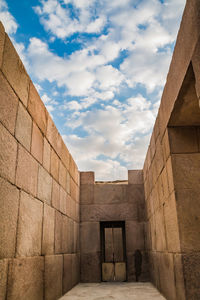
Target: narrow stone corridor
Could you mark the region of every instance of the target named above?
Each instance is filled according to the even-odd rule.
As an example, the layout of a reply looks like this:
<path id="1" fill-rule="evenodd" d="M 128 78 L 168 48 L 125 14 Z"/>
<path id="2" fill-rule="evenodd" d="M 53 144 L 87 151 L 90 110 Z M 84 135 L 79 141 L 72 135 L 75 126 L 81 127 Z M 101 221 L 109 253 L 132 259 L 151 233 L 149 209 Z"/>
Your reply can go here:
<path id="1" fill-rule="evenodd" d="M 79 284 L 61 298 L 59 300 L 81 300 L 79 299 L 86 300 L 166 300 L 151 283 L 127 283 L 83 283 Z"/>

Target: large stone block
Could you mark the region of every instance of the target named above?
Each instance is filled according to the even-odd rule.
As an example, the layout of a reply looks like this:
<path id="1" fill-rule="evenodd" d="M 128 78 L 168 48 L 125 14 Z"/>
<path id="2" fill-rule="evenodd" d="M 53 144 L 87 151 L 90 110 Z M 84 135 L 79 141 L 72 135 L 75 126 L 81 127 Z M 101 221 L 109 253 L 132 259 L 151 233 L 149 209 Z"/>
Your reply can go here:
<path id="1" fill-rule="evenodd" d="M 69 253 L 73 253 L 74 251 L 74 224 L 75 222 L 71 219 L 69 219 L 69 237 L 68 244 L 69 242 L 68 248 L 69 246 L 68 250 L 69 248 Z"/>
<path id="2" fill-rule="evenodd" d="M 62 161 L 67 169 L 68 171 L 69 169 L 69 152 L 63 140 L 62 139 L 61 152 L 61 157 Z"/>
<path id="3" fill-rule="evenodd" d="M 173 255 L 170 253 L 160 253 L 159 258 L 159 269 L 160 283 L 160 287 L 161 291 L 167 299 L 173 300 L 177 300 L 176 295 L 176 288 L 175 283 L 174 268 Z"/>
<path id="4" fill-rule="evenodd" d="M 26 258 L 22 258 L 14 259 L 9 263 L 9 267 L 8 286 L 7 299 L 14 300 L 28 300 L 26 299 L 33 300 L 43 300 L 43 285 L 44 263 L 44 257 L 28 257 Z"/>
<path id="5" fill-rule="evenodd" d="M 79 233 L 80 231 L 79 226 L 80 228 L 79 223 L 75 222 L 74 223 L 74 250 L 73 252 L 75 253 L 80 252 L 80 235 Z"/>
<path id="6" fill-rule="evenodd" d="M 72 286 L 74 286 L 79 283 L 80 279 L 80 270 L 79 255 L 77 254 L 72 254 Z"/>
<path id="7" fill-rule="evenodd" d="M 180 254 L 174 254 L 174 271 L 176 286 L 176 300 L 186 300 L 185 290 L 184 275 L 183 268 L 182 255 Z"/>
<path id="8" fill-rule="evenodd" d="M 58 147 L 57 143 L 59 134 L 57 129 L 50 115 L 48 115 L 47 128 L 47 138 L 50 143 L 54 149 L 57 153 L 58 154 L 59 154 Z M 60 146 L 62 146 L 61 144 Z"/>
<path id="9" fill-rule="evenodd" d="M 14 183 L 15 179 L 16 160 L 17 156 L 17 143 L 13 136 L 9 133 L 5 127 L 0 124 L 0 175 L 5 178 Z"/>
<path id="10" fill-rule="evenodd" d="M 164 165 L 164 158 L 163 151 L 160 139 L 159 137 L 156 142 L 156 152 L 155 156 L 156 166 L 158 177 L 161 172 Z"/>
<path id="11" fill-rule="evenodd" d="M 52 186 L 52 206 L 58 210 L 60 210 L 60 187 L 58 183 L 53 179 Z"/>
<path id="12" fill-rule="evenodd" d="M 18 222 L 17 243 L 17 251 L 16 256 L 32 256 L 41 255 L 42 228 L 43 206 L 42 202 L 32 197 L 28 194 L 22 191 L 21 194 L 20 201 L 19 218 Z"/>
<path id="13" fill-rule="evenodd" d="M 62 247 L 62 253 L 67 253 L 71 252 L 69 250 L 69 244 L 70 240 L 69 242 L 70 228 L 70 222 L 68 217 L 64 215 L 62 215 L 62 239 L 61 243 Z"/>
<path id="14" fill-rule="evenodd" d="M 143 170 L 128 170 L 128 184 L 143 184 L 144 180 L 143 182 Z"/>
<path id="15" fill-rule="evenodd" d="M 43 225 L 42 244 L 42 254 L 44 255 L 49 254 L 53 254 L 54 252 L 54 239 L 55 221 L 55 210 L 51 207 L 45 204 L 44 203 L 44 208 Z"/>
<path id="16" fill-rule="evenodd" d="M 159 210 L 155 213 L 156 233 L 156 250 L 161 251 L 167 250 L 166 249 L 166 234 L 165 229 L 164 216 L 163 207 L 161 206 Z"/>
<path id="17" fill-rule="evenodd" d="M 81 210 L 81 220 L 82 222 L 87 221 L 85 222 L 96 221 L 109 221 L 114 220 L 112 221 L 137 220 L 138 218 L 137 207 L 135 204 L 125 203 L 124 204 L 106 205 L 82 205 Z"/>
<path id="18" fill-rule="evenodd" d="M 64 259 L 63 264 L 64 262 L 63 271 L 63 294 L 69 291 L 72 287 L 72 255 L 70 254 L 64 254 L 63 259 Z"/>
<path id="19" fill-rule="evenodd" d="M 177 190 L 176 195 L 177 207 L 177 211 L 179 226 L 180 237 L 181 249 L 183 252 L 196 251 L 200 251 L 200 217 L 199 219 L 200 213 L 200 200 L 199 189 L 197 188 L 195 189 L 187 189 Z"/>
<path id="20" fill-rule="evenodd" d="M 29 151 L 30 151 L 31 143 L 32 125 L 32 120 L 29 114 L 22 104 L 19 102 L 18 110 L 17 115 L 16 125 L 15 136 L 22 145 Z"/>
<path id="21" fill-rule="evenodd" d="M 168 130 L 169 130 L 167 127 L 163 137 L 162 141 L 163 151 L 165 163 L 168 159 L 170 154 L 170 150 L 169 137 Z"/>
<path id="22" fill-rule="evenodd" d="M 200 174 L 199 170 L 200 162 L 200 153 L 195 153 L 191 154 L 173 154 L 172 157 L 172 167 L 174 176 L 174 180 L 175 188 L 180 189 L 190 189 L 194 188 L 194 189 L 200 186 Z"/>
<path id="23" fill-rule="evenodd" d="M 91 253 L 87 254 L 81 254 L 81 282 L 91 282 L 89 283 L 96 282 L 101 282 L 101 268 L 100 257 L 100 253 Z"/>
<path id="24" fill-rule="evenodd" d="M 65 190 L 60 186 L 60 211 L 64 214 L 66 215 L 67 211 L 67 194 Z"/>
<path id="25" fill-rule="evenodd" d="M 200 256 L 199 252 L 190 253 L 186 254 L 183 255 L 183 264 L 184 274 L 186 293 L 186 299 L 195 300 L 199 299 L 200 291 L 200 284 L 199 286 L 200 278 Z"/>
<path id="26" fill-rule="evenodd" d="M 21 146 L 19 144 L 18 158 L 17 162 L 16 179 L 16 185 L 21 188 L 30 193 L 34 196 L 36 196 L 37 192 L 38 169 L 38 164 L 36 160 Z"/>
<path id="27" fill-rule="evenodd" d="M 173 193 L 171 192 L 174 191 L 174 181 L 172 167 L 172 161 L 170 156 L 169 159 L 167 161 L 166 166 L 167 172 L 168 182 L 169 194 Z"/>
<path id="28" fill-rule="evenodd" d="M 32 82 L 30 82 L 30 88 L 28 106 L 28 110 L 31 115 L 36 123 L 43 133 L 44 135 L 46 134 L 47 122 L 47 118 L 48 114 L 44 105 L 37 91 Z"/>
<path id="29" fill-rule="evenodd" d="M 1 72 L 0 75 L 0 93 L 1 97 L 0 106 L 0 119 L 3 125 L 13 134 L 14 134 L 16 118 L 17 114 L 18 100 L 15 94 L 6 80 L 2 74 Z M 1 30 L 0 32 L 0 49 L 1 47 Z"/>
<path id="30" fill-rule="evenodd" d="M 50 205 L 51 204 L 51 200 L 52 184 L 52 178 L 46 170 L 41 166 L 39 166 L 38 179 L 38 190 L 37 194 L 39 199 L 45 202 Z"/>
<path id="31" fill-rule="evenodd" d="M 63 266 L 63 256 L 61 255 L 53 255 L 49 256 L 45 256 L 45 300 L 55 300 L 59 299 L 62 295 L 62 286 Z"/>
<path id="32" fill-rule="evenodd" d="M 72 199 L 71 198 L 70 205 L 70 217 L 74 220 L 76 220 L 76 202 Z"/>
<path id="33" fill-rule="evenodd" d="M 142 250 L 144 249 L 144 224 L 133 221 L 127 221 L 126 224 L 126 246 L 127 252 L 133 252 L 137 249 Z"/>
<path id="34" fill-rule="evenodd" d="M 108 204 L 123 203 L 127 201 L 127 185 L 109 184 L 95 184 L 94 187 L 94 203 L 97 204 Z"/>
<path id="35" fill-rule="evenodd" d="M 59 166 L 59 183 L 66 191 L 67 179 L 67 172 L 66 168 L 61 161 L 60 159 Z"/>
<path id="36" fill-rule="evenodd" d="M 171 194 L 170 198 L 166 202 L 164 208 L 164 215 L 166 232 L 167 244 L 167 248 L 169 252 L 179 252 L 180 250 L 180 244 L 179 231 L 177 215 L 176 204 L 175 194 Z"/>
<path id="37" fill-rule="evenodd" d="M 70 183 L 71 179 L 70 181 L 70 175 L 68 171 L 67 172 L 67 177 L 66 190 L 69 195 L 70 193 Z"/>
<path id="38" fill-rule="evenodd" d="M 80 224 L 80 241 L 81 241 L 80 245 L 81 249 L 81 253 L 86 253 L 99 252 L 100 250 L 100 226 L 99 222 L 85 222 Z"/>
<path id="39" fill-rule="evenodd" d="M 81 204 L 90 204 L 94 203 L 94 184 L 81 184 L 80 189 L 80 200 Z"/>
<path id="40" fill-rule="evenodd" d="M 2 65 L 3 55 L 4 46 L 5 36 L 5 30 L 3 25 L 0 21 L 0 69 Z"/>
<path id="41" fill-rule="evenodd" d="M 55 253 L 57 254 L 62 253 L 62 228 L 63 224 L 62 215 L 60 212 L 56 211 L 55 212 Z"/>
<path id="42" fill-rule="evenodd" d="M 94 184 L 95 182 L 95 173 L 93 172 L 80 172 L 80 181 L 81 185 L 86 184 Z"/>
<path id="43" fill-rule="evenodd" d="M 51 165 L 50 169 L 51 171 L 51 175 L 53 176 L 56 181 L 58 181 L 59 177 L 59 159 L 56 153 L 53 149 L 52 147 L 51 152 Z"/>
<path id="44" fill-rule="evenodd" d="M 0 221 L 1 219 L 0 226 L 0 241 L 1 239 L 0 248 L 0 258 L 13 257 L 14 257 L 15 253 L 16 241 L 16 233 L 18 213 L 19 201 L 19 193 L 18 189 L 6 181 L 4 179 L 0 178 Z"/>
<path id="45" fill-rule="evenodd" d="M 43 136 L 41 132 L 35 123 L 33 122 L 32 138 L 31 149 L 31 153 L 42 165 L 43 157 Z"/>
<path id="46" fill-rule="evenodd" d="M 197 131 L 195 127 L 171 127 L 167 130 L 169 131 L 169 135 L 170 149 L 171 153 L 193 153 L 198 152 L 198 144 Z"/>
<path id="47" fill-rule="evenodd" d="M 72 199 L 76 201 L 77 197 L 77 191 L 78 187 L 74 181 L 72 177 L 70 179 L 70 194 L 72 198 Z"/>
<path id="48" fill-rule="evenodd" d="M 43 155 L 43 165 L 45 169 L 49 172 L 50 172 L 51 155 L 51 147 L 47 140 L 46 139 L 45 137 L 44 140 Z"/>
<path id="49" fill-rule="evenodd" d="M 0 261 L 0 299 L 5 300 L 6 300 L 7 283 L 8 269 L 8 261 L 7 259 L 3 259 L 1 260 Z"/>
<path id="50" fill-rule="evenodd" d="M 26 106 L 27 106 L 29 87 L 30 79 L 26 72 L 26 71 L 12 43 L 6 33 L 5 39 L 4 52 L 3 57 L 2 70 L 7 79 L 14 90 L 20 99 L 24 104 Z"/>

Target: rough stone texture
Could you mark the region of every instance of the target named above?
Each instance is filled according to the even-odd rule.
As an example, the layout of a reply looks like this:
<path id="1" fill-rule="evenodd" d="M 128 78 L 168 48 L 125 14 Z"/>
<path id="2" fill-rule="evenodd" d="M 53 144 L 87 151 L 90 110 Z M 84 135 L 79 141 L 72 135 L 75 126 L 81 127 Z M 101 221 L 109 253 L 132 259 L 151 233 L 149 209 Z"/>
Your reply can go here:
<path id="1" fill-rule="evenodd" d="M 52 184 L 52 206 L 58 210 L 60 210 L 60 187 L 58 183 L 53 179 Z"/>
<path id="2" fill-rule="evenodd" d="M 131 184 L 143 184 L 143 170 L 128 170 L 128 183 Z"/>
<path id="3" fill-rule="evenodd" d="M 51 117 L 49 116 L 51 115 L 48 115 L 47 128 L 47 138 L 50 143 L 54 149 L 57 153 L 58 155 L 61 151 L 61 149 L 58 149 L 58 142 L 57 144 L 58 138 L 58 131 Z M 62 148 L 62 145 L 59 146 Z"/>
<path id="4" fill-rule="evenodd" d="M 7 279 L 8 267 L 8 261 L 7 259 L 3 259 L 1 260 L 0 261 L 0 299 L 5 300 L 6 298 Z"/>
<path id="5" fill-rule="evenodd" d="M 53 149 L 51 149 L 51 164 L 50 171 L 51 169 L 51 174 L 54 178 L 57 182 L 59 178 L 59 159 L 57 155 Z"/>
<path id="6" fill-rule="evenodd" d="M 67 171 L 65 167 L 61 161 L 60 160 L 59 171 L 59 183 L 66 191 L 67 179 Z"/>
<path id="7" fill-rule="evenodd" d="M 38 164 L 36 161 L 23 147 L 19 145 L 18 156 L 17 164 L 16 177 L 16 185 L 21 188 L 28 192 L 29 192 L 34 196 L 36 196 L 37 192 L 37 188 L 38 170 Z"/>
<path id="8" fill-rule="evenodd" d="M 80 175 L 80 181 L 81 185 L 86 184 L 94 184 L 95 179 L 95 175 L 94 172 L 81 172 Z"/>
<path id="9" fill-rule="evenodd" d="M 57 254 L 62 253 L 62 222 L 63 224 L 62 219 L 62 214 L 57 211 L 55 213 L 55 253 Z"/>
<path id="10" fill-rule="evenodd" d="M 20 59 L 12 43 L 6 33 L 5 39 L 4 52 L 3 57 L 2 70 L 7 79 L 12 87 L 15 91 L 18 96 L 25 106 L 27 106 L 29 88 L 29 84 L 30 80 Z"/>
<path id="11" fill-rule="evenodd" d="M 43 300 L 43 284 L 44 262 L 44 257 L 28 257 L 26 258 L 22 258 L 14 259 L 9 263 L 9 267 L 8 286 L 7 299 L 14 300 L 28 300 L 26 299 L 33 300 Z"/>
<path id="12" fill-rule="evenodd" d="M 77 197 L 77 186 L 73 179 L 72 178 L 71 176 L 70 181 L 70 194 L 72 198 L 72 199 L 76 201 Z"/>
<path id="13" fill-rule="evenodd" d="M 43 155 L 43 136 L 41 132 L 35 123 L 33 122 L 32 136 L 31 153 L 42 165 Z"/>
<path id="14" fill-rule="evenodd" d="M 92 184 L 86 184 L 82 185 L 81 183 L 80 190 L 80 198 L 81 204 L 90 204 L 94 203 L 94 185 Z"/>
<path id="15" fill-rule="evenodd" d="M 49 254 L 53 254 L 54 252 L 54 238 L 55 220 L 55 210 L 51 207 L 45 204 L 44 203 L 44 208 L 43 225 L 42 244 L 42 254 L 44 255 Z"/>
<path id="16" fill-rule="evenodd" d="M 184 277 L 183 270 L 182 255 L 180 254 L 175 254 L 174 257 L 174 271 L 176 286 L 176 300 L 186 300 L 185 291 Z"/>
<path id="17" fill-rule="evenodd" d="M 15 253 L 16 239 L 16 234 L 17 222 L 19 202 L 19 193 L 18 189 L 6 181 L 4 179 L 0 178 L 0 221 L 1 219 L 0 226 L 0 241 L 1 239 L 0 248 L 0 258 L 14 257 Z"/>
<path id="18" fill-rule="evenodd" d="M 34 256 L 41 255 L 42 226 L 43 204 L 39 200 L 35 199 L 26 193 L 21 191 L 20 203 L 19 216 L 18 224 L 17 241 L 17 256 Z"/>
<path id="19" fill-rule="evenodd" d="M 4 46 L 5 34 L 5 30 L 3 25 L 0 21 L 0 69 L 2 65 L 3 55 Z"/>
<path id="20" fill-rule="evenodd" d="M 19 103 L 17 115 L 16 125 L 15 136 L 22 145 L 29 151 L 30 151 L 31 142 L 32 126 L 32 120 L 29 114 L 22 104 L 20 103 Z"/>
<path id="21" fill-rule="evenodd" d="M 37 194 L 39 199 L 40 199 L 48 204 L 51 204 L 51 200 L 52 184 L 52 178 L 49 174 L 43 167 L 39 166 L 38 179 L 38 192 Z"/>
<path id="22" fill-rule="evenodd" d="M 82 252 L 81 257 L 81 282 L 100 282 L 101 280 L 101 272 L 100 257 L 100 253 L 95 253 L 83 254 Z"/>
<path id="23" fill-rule="evenodd" d="M 51 156 L 51 149 L 50 145 L 46 139 L 45 137 L 44 139 L 43 155 L 43 165 L 45 169 L 49 172 L 50 172 L 50 168 Z"/>
<path id="24" fill-rule="evenodd" d="M 62 253 L 67 253 L 71 252 L 69 250 L 69 235 L 70 227 L 69 229 L 70 224 L 69 220 L 67 216 L 62 215 L 62 239 L 61 243 L 62 247 Z"/>
<path id="25" fill-rule="evenodd" d="M 45 107 L 43 103 L 40 98 L 38 93 L 32 82 L 30 82 L 30 88 L 28 106 L 28 110 L 31 115 L 38 126 L 44 134 L 46 134 L 47 122 L 47 112 Z"/>
<path id="26" fill-rule="evenodd" d="M 67 209 L 67 202 L 66 204 L 67 200 L 67 194 L 64 189 L 60 186 L 60 212 L 61 212 L 66 215 Z"/>
<path id="27" fill-rule="evenodd" d="M 72 254 L 72 286 L 75 286 L 77 283 L 78 285 L 78 283 L 80 279 L 80 271 L 79 258 L 77 254 Z"/>
<path id="28" fill-rule="evenodd" d="M 15 139 L 13 137 L 1 123 L 0 125 L 0 175 L 5 178 L 14 183 L 15 179 L 16 157 L 17 157 L 17 143 Z"/>
<path id="29" fill-rule="evenodd" d="M 55 300 L 62 295 L 62 285 L 63 265 L 63 256 L 61 255 L 52 255 L 50 256 L 45 256 L 45 300 Z"/>
<path id="30" fill-rule="evenodd" d="M 81 246 L 81 252 L 84 253 L 99 252 L 100 250 L 100 227 L 99 222 L 83 222 L 85 223 L 81 223 L 80 230 L 81 243 L 80 248 Z"/>
<path id="31" fill-rule="evenodd" d="M 2 73 L 0 71 L 0 93 L 1 97 L 0 106 L 0 120 L 5 127 L 13 134 L 14 134 L 16 118 L 17 113 L 18 103 L 19 102 L 16 96 L 12 90 L 8 83 L 5 79 Z M 1 48 L 1 29 L 0 30 L 0 50 Z M 1 54 L 1 49 L 0 51 L 0 56 Z M 0 62 L 1 64 L 1 60 L 0 58 Z M 0 26 L 1 27 L 1 23 Z"/>
<path id="32" fill-rule="evenodd" d="M 95 184 L 94 187 L 94 203 L 97 204 L 107 204 L 124 203 L 126 200 L 127 202 L 127 185 L 107 184 Z M 103 194 L 103 198 L 102 196 Z"/>
<path id="33" fill-rule="evenodd" d="M 62 283 L 63 289 L 63 293 L 65 293 L 69 291 L 72 287 L 72 255 L 70 254 L 64 254 L 63 259 L 63 285 Z"/>
<path id="34" fill-rule="evenodd" d="M 144 227 L 143 223 L 139 223 L 134 221 L 127 221 L 126 224 L 126 246 L 127 252 L 135 251 L 137 249 L 143 250 L 144 248 Z"/>
<path id="35" fill-rule="evenodd" d="M 199 299 L 200 291 L 200 284 L 199 286 L 200 278 L 200 253 L 198 252 L 190 253 L 183 255 L 183 261 L 184 275 L 186 286 L 186 299 L 192 300 L 196 300 Z"/>

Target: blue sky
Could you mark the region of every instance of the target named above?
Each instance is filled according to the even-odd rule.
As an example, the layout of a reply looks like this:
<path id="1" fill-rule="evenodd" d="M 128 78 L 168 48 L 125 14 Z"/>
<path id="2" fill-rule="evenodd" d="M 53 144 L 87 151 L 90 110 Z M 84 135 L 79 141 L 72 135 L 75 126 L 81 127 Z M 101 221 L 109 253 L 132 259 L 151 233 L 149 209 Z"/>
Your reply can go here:
<path id="1" fill-rule="evenodd" d="M 185 4 L 185 0 L 84 0 L 0 0 L 0 17 L 42 99 L 51 115 L 69 150 L 75 159 L 81 171 L 93 170 L 96 174 L 96 180 L 114 180 L 127 178 L 127 169 L 135 169 L 142 168 L 152 130 L 166 78 L 181 18 Z"/>

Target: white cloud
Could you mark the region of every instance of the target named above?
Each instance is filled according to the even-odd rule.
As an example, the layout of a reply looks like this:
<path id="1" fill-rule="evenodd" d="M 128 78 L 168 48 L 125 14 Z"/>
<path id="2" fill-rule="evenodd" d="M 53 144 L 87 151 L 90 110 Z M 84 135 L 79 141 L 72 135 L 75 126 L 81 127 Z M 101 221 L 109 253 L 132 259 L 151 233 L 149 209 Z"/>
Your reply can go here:
<path id="1" fill-rule="evenodd" d="M 6 31 L 8 34 L 12 34 L 16 33 L 18 26 L 18 25 L 14 17 L 9 13 L 8 8 L 6 1 L 2 0 L 0 0 L 0 19 L 2 22 L 4 26 Z"/>

